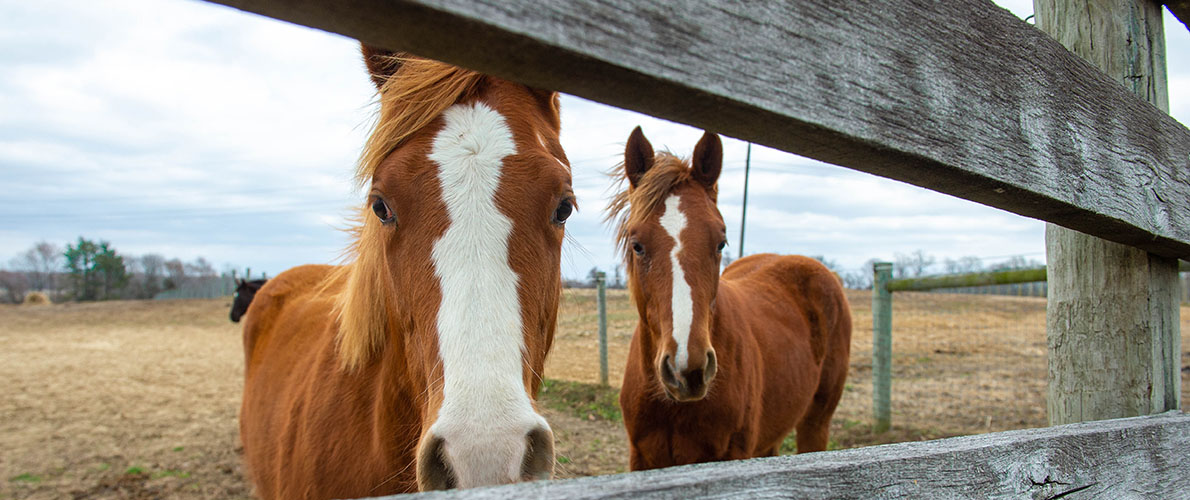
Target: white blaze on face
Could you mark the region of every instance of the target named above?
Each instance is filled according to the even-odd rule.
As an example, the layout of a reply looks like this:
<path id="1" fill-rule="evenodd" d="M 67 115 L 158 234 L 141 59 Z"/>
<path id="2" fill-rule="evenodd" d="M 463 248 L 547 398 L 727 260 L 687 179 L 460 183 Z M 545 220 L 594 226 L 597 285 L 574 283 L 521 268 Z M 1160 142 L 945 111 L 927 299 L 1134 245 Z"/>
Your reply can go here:
<path id="1" fill-rule="evenodd" d="M 675 367 L 678 373 L 684 371 L 688 362 L 688 355 L 687 346 L 693 318 L 693 304 L 692 289 L 686 280 L 678 257 L 681 250 L 681 241 L 680 236 L 687 223 L 686 216 L 679 210 L 680 198 L 676 195 L 672 195 L 665 201 L 665 208 L 660 220 L 661 226 L 675 242 L 670 255 L 673 283 L 671 291 L 672 309 L 672 335 L 677 345 L 677 349 L 675 357 Z"/>
<path id="2" fill-rule="evenodd" d="M 439 351 L 443 364 L 443 403 L 431 432 L 445 440 L 445 451 L 460 487 L 505 483 L 519 478 L 522 458 L 526 450 L 526 432 L 538 426 L 549 429 L 544 419 L 533 410 L 522 379 L 522 319 L 517 290 L 518 277 L 509 265 L 509 240 L 514 223 L 497 208 L 494 197 L 499 185 L 504 158 L 516 153 L 515 142 L 503 116 L 483 103 L 455 105 L 444 112 L 445 125 L 435 138 L 429 159 L 438 164 L 442 195 L 451 222 L 442 237 L 433 245 L 432 258 L 443 296 L 437 318 Z"/>

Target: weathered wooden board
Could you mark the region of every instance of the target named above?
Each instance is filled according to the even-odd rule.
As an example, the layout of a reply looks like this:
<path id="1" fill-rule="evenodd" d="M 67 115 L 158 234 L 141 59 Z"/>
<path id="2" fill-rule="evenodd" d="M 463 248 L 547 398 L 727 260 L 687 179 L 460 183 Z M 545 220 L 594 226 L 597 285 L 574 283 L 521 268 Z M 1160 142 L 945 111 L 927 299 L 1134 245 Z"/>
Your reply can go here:
<path id="1" fill-rule="evenodd" d="M 1048 379 L 1047 414 L 1050 425 L 1157 413 L 1180 408 L 1181 393 L 1178 261 L 1048 223 L 1046 229 L 1046 252 L 1049 274 L 1046 313 Z M 1162 8 L 1155 0 L 1034 0 L 1037 27 L 1141 98 L 1162 109 L 1168 109 L 1168 100 Z"/>
<path id="2" fill-rule="evenodd" d="M 1160 415 L 1066 425 L 1062 426 L 799 455 L 678 467 L 617 475 L 395 497 L 388 498 L 431 499 L 447 498 L 492 500 L 499 499 L 772 498 L 1054 498 L 1075 491 L 1064 498 L 1188 498 L 1190 490 L 1190 417 L 1177 411 Z"/>
<path id="3" fill-rule="evenodd" d="M 985 0 L 894 0 L 878 3 L 807 0 L 788 2 L 651 1 L 643 0 L 541 2 L 530 0 L 214 0 L 221 3 L 647 113 L 928 188 L 1058 224 L 1166 256 L 1190 257 L 1190 131 L 1167 115 L 1142 102 L 1039 31 Z"/>

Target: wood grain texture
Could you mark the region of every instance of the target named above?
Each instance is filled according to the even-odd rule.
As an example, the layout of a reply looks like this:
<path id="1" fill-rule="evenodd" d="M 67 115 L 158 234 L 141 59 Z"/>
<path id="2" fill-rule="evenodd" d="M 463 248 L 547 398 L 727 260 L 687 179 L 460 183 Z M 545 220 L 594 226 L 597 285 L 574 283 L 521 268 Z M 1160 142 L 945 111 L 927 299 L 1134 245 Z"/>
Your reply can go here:
<path id="1" fill-rule="evenodd" d="M 1050 425 L 1157 413 L 1180 408 L 1181 383 L 1178 261 L 1047 223 L 1046 239 L 1049 285 L 1047 307 L 1048 382 L 1047 413 Z M 1136 94 L 1160 108 L 1168 108 L 1162 11 L 1159 3 L 1149 0 L 1034 0 L 1037 26 Z"/>
<path id="2" fill-rule="evenodd" d="M 1161 111 L 1138 99 L 1042 33 L 985 0 L 892 0 L 873 8 L 868 3 L 807 0 L 795 2 L 719 1 L 657 2 L 644 0 L 541 2 L 530 0 L 215 0 L 225 4 L 473 68 L 477 70 L 643 112 L 870 173 L 892 178 L 1054 223 L 1170 257 L 1190 256 L 1190 131 Z"/>
<path id="3" fill-rule="evenodd" d="M 1180 327 L 1178 318 L 1180 299 L 1176 261 L 1059 227 L 1049 225 L 1046 232 L 1049 287 L 1047 306 L 1047 350 L 1048 378 L 1047 415 L 1050 425 L 1150 414 L 1180 408 Z"/>
<path id="4" fill-rule="evenodd" d="M 1079 492 L 1065 498 L 1186 498 L 1190 483 L 1190 416 L 1176 412 L 1159 415 L 963 437 L 923 442 L 904 443 L 838 451 L 696 465 L 562 481 L 549 481 L 480 489 L 389 497 L 416 499 L 522 499 L 751 498 L 888 498 L 1053 498 L 1066 492 Z"/>

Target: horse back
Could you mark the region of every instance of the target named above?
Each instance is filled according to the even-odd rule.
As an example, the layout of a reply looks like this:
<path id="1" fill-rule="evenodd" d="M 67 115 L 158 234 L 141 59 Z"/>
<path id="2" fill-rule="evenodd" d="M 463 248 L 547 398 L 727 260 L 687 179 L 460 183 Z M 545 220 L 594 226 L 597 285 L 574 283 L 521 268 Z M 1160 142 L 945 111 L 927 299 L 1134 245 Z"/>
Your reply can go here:
<path id="1" fill-rule="evenodd" d="M 293 323 L 305 316 L 312 317 L 321 315 L 329 317 L 330 309 L 329 297 L 319 297 L 324 281 L 336 267 L 325 265 L 304 265 L 287 270 L 264 284 L 256 293 L 245 315 L 243 330 L 243 341 L 245 353 L 246 368 L 252 365 L 253 353 L 259 341 L 274 334 L 280 323 Z"/>
<path id="2" fill-rule="evenodd" d="M 849 356 L 851 329 L 850 307 L 839 278 L 819 261 L 808 257 L 792 255 L 756 254 L 737 260 L 727 267 L 721 276 L 721 286 L 733 287 L 752 298 L 753 303 L 762 298 L 776 305 L 775 309 L 781 309 L 799 314 L 807 327 L 803 333 L 800 328 L 793 331 L 806 335 L 814 360 L 821 365 L 829 357 L 843 359 L 844 370 Z"/>

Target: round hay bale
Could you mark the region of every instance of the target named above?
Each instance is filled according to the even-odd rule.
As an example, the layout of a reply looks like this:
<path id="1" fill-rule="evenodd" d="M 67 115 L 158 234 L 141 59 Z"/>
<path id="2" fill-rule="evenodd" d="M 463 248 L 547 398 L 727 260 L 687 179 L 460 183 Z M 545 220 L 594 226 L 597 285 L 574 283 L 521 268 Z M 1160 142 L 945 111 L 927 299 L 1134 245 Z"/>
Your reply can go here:
<path id="1" fill-rule="evenodd" d="M 50 299 L 46 293 L 37 291 L 27 293 L 22 303 L 24 305 L 48 305 L 52 303 Z"/>

